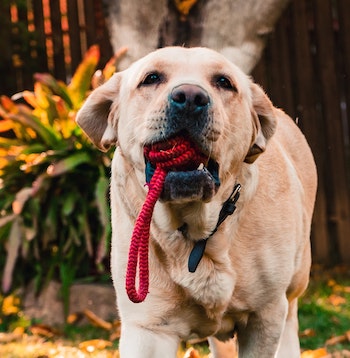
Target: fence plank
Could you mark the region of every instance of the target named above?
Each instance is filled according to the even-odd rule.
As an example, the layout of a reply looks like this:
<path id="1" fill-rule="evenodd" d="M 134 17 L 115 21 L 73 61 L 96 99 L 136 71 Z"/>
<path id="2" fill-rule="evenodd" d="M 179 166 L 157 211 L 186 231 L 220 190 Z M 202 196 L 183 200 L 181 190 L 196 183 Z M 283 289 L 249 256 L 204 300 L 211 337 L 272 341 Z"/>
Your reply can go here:
<path id="1" fill-rule="evenodd" d="M 75 70 L 81 61 L 82 57 L 81 46 L 81 37 L 79 19 L 78 11 L 79 11 L 78 7 L 77 0 L 67 0 L 68 14 L 69 33 L 70 43 L 70 51 L 71 59 L 72 73 Z"/>
<path id="2" fill-rule="evenodd" d="M 47 51 L 46 44 L 46 40 L 44 26 L 44 21 L 43 4 L 41 0 L 40 1 L 36 0 L 32 0 L 31 5 L 32 3 L 32 8 L 34 17 L 35 35 L 36 41 L 35 45 L 37 53 L 36 61 L 37 61 L 39 67 L 41 72 L 48 72 Z"/>
<path id="3" fill-rule="evenodd" d="M 321 81 L 321 91 L 323 110 L 326 128 L 328 152 L 324 154 L 328 157 L 327 183 L 329 221 L 330 236 L 338 238 L 339 252 L 343 260 L 350 260 L 350 242 L 349 238 L 350 228 L 350 205 L 346 178 L 344 145 L 340 109 L 340 98 L 337 77 L 337 70 L 334 59 L 336 58 L 333 37 L 333 29 L 332 6 L 331 1 L 323 1 L 315 1 L 314 6 L 316 17 L 316 29 L 318 52 L 318 57 L 319 73 Z"/>
<path id="4" fill-rule="evenodd" d="M 347 126 L 347 139 L 346 146 L 347 152 L 348 174 L 348 182 L 350 182 L 350 114 L 350 40 L 350 27 L 349 4 L 349 0 L 338 0 L 338 7 L 339 29 L 339 42 L 340 48 L 338 52 L 343 55 L 342 67 L 341 72 L 342 78 L 343 100 L 346 102 L 342 104 L 343 117 L 345 121 L 345 129 Z"/>
<path id="5" fill-rule="evenodd" d="M 0 83 L 0 89 L 1 93 L 11 94 L 15 92 L 17 87 L 16 80 L 16 70 L 13 65 L 12 58 L 12 46 L 10 12 L 10 8 L 9 4 L 4 2 L 0 2 L 0 19 L 1 23 L 0 50 L 1 55 L 0 68 L 0 73 L 6 73 L 7 75 L 3 77 Z"/>
<path id="6" fill-rule="evenodd" d="M 50 13 L 52 32 L 53 51 L 54 69 L 54 76 L 59 79 L 65 81 L 66 79 L 66 69 L 64 56 L 63 37 L 61 22 L 60 0 L 50 0 Z"/>
<path id="7" fill-rule="evenodd" d="M 299 123 L 305 134 L 313 151 L 317 165 L 319 177 L 318 188 L 318 192 L 313 221 L 312 234 L 312 242 L 314 258 L 315 261 L 326 262 L 329 260 L 329 252 L 330 250 L 327 229 L 326 187 L 323 176 L 325 169 L 325 164 L 322 150 L 325 146 L 324 130 L 316 109 L 315 86 L 312 57 L 310 52 L 311 48 L 308 25 L 311 16 L 307 12 L 306 5 L 304 0 L 295 0 L 291 5 L 294 37 L 292 36 L 295 52 L 294 60 L 296 64 L 291 68 L 295 79 L 296 111 Z"/>

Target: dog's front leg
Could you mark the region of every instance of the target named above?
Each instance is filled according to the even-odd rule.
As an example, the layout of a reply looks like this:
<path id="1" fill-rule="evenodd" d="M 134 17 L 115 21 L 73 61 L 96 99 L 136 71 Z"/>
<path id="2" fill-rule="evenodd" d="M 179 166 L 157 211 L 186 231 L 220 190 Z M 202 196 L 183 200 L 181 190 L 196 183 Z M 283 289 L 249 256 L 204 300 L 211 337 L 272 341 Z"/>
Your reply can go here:
<path id="1" fill-rule="evenodd" d="M 178 337 L 152 331 L 151 330 L 126 323 L 126 324 L 122 326 L 121 338 L 119 344 L 119 352 L 121 358 L 175 358 L 180 341 Z"/>
<path id="2" fill-rule="evenodd" d="M 269 358 L 276 357 L 279 344 L 285 324 L 288 308 L 288 302 L 286 297 L 284 296 L 279 301 L 268 304 L 261 311 L 250 313 L 247 324 L 243 327 L 239 327 L 237 332 L 238 336 L 239 354 L 239 358 Z"/>

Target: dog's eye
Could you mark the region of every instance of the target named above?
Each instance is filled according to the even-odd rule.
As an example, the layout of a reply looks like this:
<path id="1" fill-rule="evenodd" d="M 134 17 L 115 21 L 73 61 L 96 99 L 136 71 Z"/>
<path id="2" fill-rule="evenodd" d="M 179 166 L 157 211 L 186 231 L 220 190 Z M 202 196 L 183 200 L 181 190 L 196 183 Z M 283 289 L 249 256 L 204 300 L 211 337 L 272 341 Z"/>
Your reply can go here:
<path id="1" fill-rule="evenodd" d="M 162 75 L 156 72 L 151 72 L 153 73 L 150 73 L 145 77 L 141 83 L 141 85 L 148 85 L 157 84 L 161 82 L 162 82 Z"/>
<path id="2" fill-rule="evenodd" d="M 215 83 L 217 87 L 222 88 L 227 90 L 231 90 L 237 92 L 237 88 L 232 83 L 226 76 L 220 75 L 215 78 Z"/>

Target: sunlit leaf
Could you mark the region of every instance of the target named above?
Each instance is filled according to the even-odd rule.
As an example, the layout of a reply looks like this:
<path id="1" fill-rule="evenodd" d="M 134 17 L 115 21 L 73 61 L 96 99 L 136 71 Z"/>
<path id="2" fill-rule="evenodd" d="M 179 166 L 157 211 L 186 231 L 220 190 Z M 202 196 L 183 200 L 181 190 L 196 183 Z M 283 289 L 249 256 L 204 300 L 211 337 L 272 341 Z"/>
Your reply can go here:
<path id="1" fill-rule="evenodd" d="M 18 215 L 21 214 L 22 211 L 24 206 L 28 199 L 32 196 L 33 192 L 33 188 L 31 187 L 27 187 L 22 189 L 16 194 L 14 202 L 12 204 L 12 209 L 14 213 L 14 214 Z"/>
<path id="2" fill-rule="evenodd" d="M 84 58 L 82 62 L 78 67 L 68 87 L 68 91 L 73 102 L 74 108 L 80 108 L 82 101 L 86 98 L 87 92 L 90 88 L 91 83 L 91 79 L 99 61 L 100 55 L 99 46 L 92 46 L 86 53 Z"/>
<path id="3" fill-rule="evenodd" d="M 31 129 L 36 133 L 44 140 L 46 144 L 52 147 L 56 147 L 59 141 L 59 138 L 55 132 L 48 126 L 43 125 L 38 118 L 33 115 L 25 113 L 19 113 L 15 115 L 10 114 L 8 117 L 15 122 L 19 123 L 23 126 Z"/>
<path id="4" fill-rule="evenodd" d="M 23 97 L 24 100 L 30 105 L 34 108 L 35 108 L 38 106 L 38 102 L 36 96 L 33 92 L 26 90 L 22 92 L 16 94 L 16 97 L 13 96 L 12 98 L 14 99 L 19 97 Z"/>
<path id="5" fill-rule="evenodd" d="M 93 340 L 85 341 L 80 343 L 79 346 L 80 349 L 87 352 L 88 353 L 92 353 L 97 350 L 101 350 L 106 348 L 107 347 L 111 347 L 112 345 L 112 343 L 108 341 L 100 339 L 95 339 Z"/>
<path id="6" fill-rule="evenodd" d="M 345 298 L 341 296 L 334 294 L 331 295 L 327 298 L 329 299 L 327 299 L 330 304 L 334 306 L 339 306 L 346 303 L 347 302 Z"/>
<path id="7" fill-rule="evenodd" d="M 61 81 L 57 81 L 54 77 L 49 74 L 45 73 L 37 73 L 34 75 L 34 79 L 39 82 L 46 85 L 48 87 L 52 90 L 52 92 L 62 98 L 65 102 L 70 108 L 73 108 L 73 104 L 68 92 L 67 86 L 63 83 Z"/>
<path id="8" fill-rule="evenodd" d="M 325 343 L 326 346 L 330 346 L 345 342 L 350 341 L 350 331 L 348 331 L 344 334 L 339 336 L 333 337 L 327 340 Z"/>
<path id="9" fill-rule="evenodd" d="M 117 70 L 118 63 L 122 57 L 124 57 L 128 50 L 127 47 L 121 47 L 115 54 L 107 63 L 104 68 L 102 72 L 104 81 L 106 81 L 112 77 L 112 76 Z"/>
<path id="10" fill-rule="evenodd" d="M 17 113 L 18 111 L 18 110 L 15 103 L 9 98 L 6 96 L 0 96 L 0 102 L 4 110 L 9 113 Z M 0 115 L 5 117 L 4 112 L 2 111 L 1 110 Z"/>
<path id="11" fill-rule="evenodd" d="M 301 354 L 301 358 L 326 358 L 326 357 L 328 354 L 327 350 L 324 348 L 318 348 L 320 349 L 313 350 L 309 350 L 305 351 Z"/>
<path id="12" fill-rule="evenodd" d="M 99 317 L 94 313 L 90 310 L 87 309 L 83 311 L 84 315 L 88 318 L 90 322 L 94 324 L 96 326 L 104 329 L 109 331 L 110 330 L 114 327 L 113 326 L 110 322 L 108 322 Z"/>
<path id="13" fill-rule="evenodd" d="M 4 119 L 0 121 L 0 132 L 5 132 L 11 130 L 13 127 L 13 122 L 7 119 Z"/>
<path id="14" fill-rule="evenodd" d="M 32 334 L 43 336 L 49 338 L 51 338 L 55 336 L 60 336 L 61 334 L 61 332 L 54 328 L 48 325 L 42 324 L 34 324 L 29 327 L 29 329 Z"/>
<path id="15" fill-rule="evenodd" d="M 84 163 L 88 162 L 92 159 L 91 158 L 86 152 L 76 152 L 70 156 L 53 164 L 50 165 L 47 169 L 47 174 L 51 176 L 57 176 L 69 171 L 81 164 Z"/>
<path id="16" fill-rule="evenodd" d="M 7 315 L 17 314 L 20 310 L 20 306 L 19 308 L 20 303 L 20 299 L 14 295 L 10 295 L 6 297 L 3 300 L 1 311 L 4 315 L 9 316 Z"/>

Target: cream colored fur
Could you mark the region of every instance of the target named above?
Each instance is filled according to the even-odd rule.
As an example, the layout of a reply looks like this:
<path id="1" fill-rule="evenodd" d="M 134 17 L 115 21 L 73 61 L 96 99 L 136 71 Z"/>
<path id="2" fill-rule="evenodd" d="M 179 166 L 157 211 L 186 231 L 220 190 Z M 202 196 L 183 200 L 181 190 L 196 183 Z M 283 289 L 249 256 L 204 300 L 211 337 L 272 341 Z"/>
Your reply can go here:
<path id="1" fill-rule="evenodd" d="M 122 358 L 158 358 L 175 357 L 179 341 L 193 336 L 208 337 L 214 357 L 234 357 L 235 344 L 232 338 L 235 330 L 240 357 L 292 358 L 300 356 L 297 313 L 297 299 L 304 291 L 308 283 L 310 263 L 310 250 L 309 235 L 316 190 L 316 170 L 312 155 L 304 137 L 293 121 L 282 111 L 274 107 L 264 92 L 236 67 L 222 56 L 210 49 L 173 47 L 158 50 L 137 61 L 128 69 L 115 75 L 107 82 L 92 93 L 78 114 L 77 122 L 100 149 L 105 150 L 111 145 L 117 144 L 112 164 L 111 187 L 112 224 L 113 228 L 111 267 L 122 325 L 120 352 Z M 144 144 L 160 139 L 167 120 L 165 113 L 169 95 L 173 88 L 182 84 L 198 85 L 207 92 L 211 101 L 210 119 L 200 143 L 219 164 L 221 185 L 216 195 L 209 201 L 157 202 L 152 221 L 149 253 L 150 287 L 145 302 L 137 304 L 130 302 L 125 292 L 125 276 L 129 245 L 134 223 L 146 196 L 143 149 Z M 235 214 L 227 218 L 215 235 L 208 240 L 205 254 L 195 273 L 188 272 L 187 265 L 189 255 L 195 241 L 208 235 L 215 227 L 222 204 L 227 198 L 236 182 L 243 185 Z M 162 81 L 154 85 L 142 85 L 146 76 L 154 72 L 162 74 Z M 221 75 L 229 79 L 235 90 L 220 88 L 215 81 Z M 187 240 L 178 229 L 185 221 L 188 225 Z"/>

